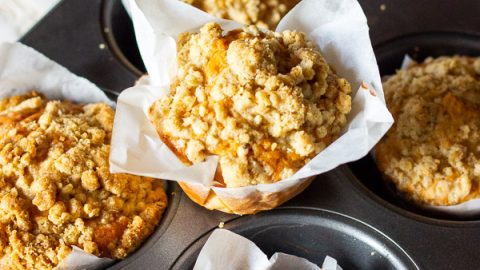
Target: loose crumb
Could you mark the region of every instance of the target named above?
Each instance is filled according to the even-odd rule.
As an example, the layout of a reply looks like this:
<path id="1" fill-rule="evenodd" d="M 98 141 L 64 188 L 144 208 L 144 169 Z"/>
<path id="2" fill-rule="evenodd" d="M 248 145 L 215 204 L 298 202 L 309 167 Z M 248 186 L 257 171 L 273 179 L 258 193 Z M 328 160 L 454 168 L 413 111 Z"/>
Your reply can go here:
<path id="1" fill-rule="evenodd" d="M 370 89 L 369 88 L 365 81 L 362 81 L 361 84 L 362 89 L 366 90 Z"/>

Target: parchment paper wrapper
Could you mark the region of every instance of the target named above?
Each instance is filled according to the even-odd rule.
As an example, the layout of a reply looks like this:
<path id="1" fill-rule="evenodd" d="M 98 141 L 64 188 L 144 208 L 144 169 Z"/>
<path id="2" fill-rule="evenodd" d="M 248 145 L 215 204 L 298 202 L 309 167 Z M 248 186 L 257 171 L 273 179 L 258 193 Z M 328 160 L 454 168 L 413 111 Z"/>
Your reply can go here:
<path id="1" fill-rule="evenodd" d="M 276 270 L 287 269 L 310 270 L 342 270 L 335 259 L 327 256 L 321 268 L 315 264 L 310 262 L 306 259 L 292 255 L 278 252 L 273 255 L 270 259 L 251 241 L 239 235 L 224 229 L 216 229 L 211 235 L 200 252 L 193 270 L 220 270 L 227 269 L 250 270 Z"/>
<path id="2" fill-rule="evenodd" d="M 129 16 L 131 16 L 129 0 L 121 0 L 122 4 L 126 11 Z"/>
<path id="3" fill-rule="evenodd" d="M 22 36 L 52 8 L 60 0 L 38 0 L 34 1 L 28 0 L 0 0 L 0 42 L 15 42 Z"/>
<path id="4" fill-rule="evenodd" d="M 62 99 L 72 101 L 78 103 L 87 103 L 102 102 L 115 106 L 100 89 L 86 79 L 76 76 L 65 68 L 54 62 L 31 48 L 19 43 L 0 43 L 0 98 L 23 94 L 35 90 L 43 94 L 50 99 Z M 81 248 L 74 247 L 72 253 L 60 264 L 58 269 L 67 270 L 75 270 L 86 269 L 90 270 L 102 268 L 107 264 L 110 264 L 113 260 L 94 256 L 85 252 Z"/>
<path id="5" fill-rule="evenodd" d="M 304 0 L 288 13 L 279 24 L 277 31 L 288 30 L 297 30 L 305 32 L 309 38 L 317 44 L 328 63 L 332 65 L 339 75 L 346 78 L 352 85 L 353 92 L 352 108 L 347 126 L 340 137 L 291 177 L 272 184 L 263 184 L 238 188 L 221 188 L 212 186 L 217 163 L 216 156 L 209 157 L 203 162 L 187 167 L 177 158 L 159 138 L 148 118 L 148 107 L 157 99 L 168 94 L 171 80 L 176 73 L 176 37 L 183 31 L 196 31 L 207 22 L 217 21 L 227 31 L 242 26 L 235 22 L 216 18 L 196 8 L 177 0 L 131 0 L 129 4 L 139 48 L 149 75 L 141 84 L 123 91 L 118 100 L 112 142 L 112 149 L 110 157 L 110 168 L 112 172 L 123 172 L 183 182 L 195 196 L 194 200 L 208 208 L 241 214 L 253 213 L 257 211 L 273 208 L 286 199 L 283 195 L 275 198 L 276 194 L 287 191 L 290 197 L 297 193 L 291 191 L 304 184 L 309 178 L 366 155 L 392 125 L 393 120 L 385 105 L 383 91 L 376 61 L 369 37 L 366 18 L 358 2 L 354 0 Z M 264 205 L 262 209 L 255 208 L 256 201 Z M 245 205 L 251 205 L 252 209 L 244 209 Z M 271 197 L 276 200 L 272 204 Z"/>
<path id="6" fill-rule="evenodd" d="M 478 215 L 480 214 L 480 199 L 472 199 L 465 202 L 459 204 L 448 206 L 435 206 L 423 204 L 416 204 L 420 207 L 427 210 L 444 213 L 451 215 L 457 216 L 461 216 L 466 217 Z M 400 69 L 407 69 L 412 66 L 416 64 L 416 63 L 409 55 L 405 55 L 401 65 Z"/>
<path id="7" fill-rule="evenodd" d="M 114 260 L 107 258 L 100 258 L 94 255 L 90 254 L 75 246 L 74 245 L 72 251 L 56 268 L 56 270 L 94 270 L 106 268 L 114 262 Z"/>

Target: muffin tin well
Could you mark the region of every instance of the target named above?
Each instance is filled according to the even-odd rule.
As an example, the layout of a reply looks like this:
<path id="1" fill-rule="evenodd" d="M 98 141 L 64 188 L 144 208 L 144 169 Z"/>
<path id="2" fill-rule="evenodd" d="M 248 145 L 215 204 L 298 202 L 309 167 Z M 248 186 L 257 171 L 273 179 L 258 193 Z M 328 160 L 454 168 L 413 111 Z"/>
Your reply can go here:
<path id="1" fill-rule="evenodd" d="M 391 40 L 381 43 L 374 48 L 380 70 L 382 76 L 388 76 L 394 74 L 400 68 L 405 55 L 408 55 L 415 60 L 420 62 L 428 57 L 451 56 L 455 55 L 480 56 L 480 35 L 471 33 L 448 31 L 428 31 L 401 36 Z M 403 209 L 424 216 L 449 220 L 476 220 L 479 216 L 455 216 L 436 211 L 427 210 L 416 205 L 404 199 L 401 195 L 397 193 L 394 186 L 383 179 L 371 155 L 369 155 L 360 160 L 352 163 L 351 162 L 350 167 L 358 180 L 362 182 L 365 186 L 382 199 Z"/>
<path id="2" fill-rule="evenodd" d="M 358 220 L 330 211 L 293 207 L 274 210 L 256 215 L 239 218 L 226 223 L 224 228 L 244 236 L 251 240 L 258 246 L 270 257 L 276 252 L 281 252 L 306 258 L 320 266 L 327 255 L 335 258 L 340 262 L 343 269 L 391 269 L 402 270 L 418 268 L 406 252 L 384 234 L 372 227 Z M 173 265 L 171 269 L 192 269 L 196 259 L 202 247 L 208 238 L 208 233 L 186 249 Z"/>
<path id="3" fill-rule="evenodd" d="M 305 257 L 317 263 L 321 262 L 325 255 L 334 256 L 345 269 L 480 269 L 477 248 L 480 243 L 480 223 L 476 217 L 468 219 L 445 216 L 427 212 L 412 205 L 396 195 L 392 188 L 385 185 L 371 157 L 367 156 L 360 160 L 340 167 L 317 177 L 303 193 L 275 210 L 251 216 L 238 216 L 207 210 L 190 201 L 175 182 L 168 182 L 169 205 L 159 227 L 140 248 L 124 260 L 116 262 L 108 269 L 187 269 L 192 267 L 203 244 L 213 230 L 224 222 L 226 228 L 243 235 L 253 241 L 268 255 L 280 251 Z M 64 0 L 31 31 L 21 41 L 40 51 L 77 74 L 85 77 L 98 85 L 108 93 L 118 93 L 130 86 L 145 72 L 137 47 L 130 19 L 118 0 L 104 0 L 86 1 Z M 368 18 L 375 51 L 382 75 L 392 74 L 399 66 L 406 52 L 419 61 L 428 56 L 460 54 L 480 55 L 480 26 L 478 17 L 471 16 L 471 11 L 480 8 L 480 2 L 461 0 L 453 2 L 445 1 L 432 7 L 432 2 L 425 0 L 402 2 L 391 0 L 359 0 Z M 451 10 L 449 19 L 445 19 L 445 12 Z M 426 7 L 430 7 L 428 14 L 424 14 Z"/>
<path id="4" fill-rule="evenodd" d="M 101 21 L 104 29 L 109 29 L 109 31 L 104 32 L 105 38 L 112 51 L 119 60 L 132 72 L 139 77 L 146 72 L 146 70 L 142 60 L 137 46 L 132 22 L 127 12 L 123 6 L 122 1 L 114 0 L 104 0 L 102 7 L 102 19 Z"/>
<path id="5" fill-rule="evenodd" d="M 394 74 L 400 67 L 405 55 L 408 55 L 417 61 L 422 61 L 428 57 L 451 56 L 455 55 L 480 56 L 480 34 L 456 31 L 425 31 L 403 35 L 374 46 L 374 50 L 382 77 Z"/>

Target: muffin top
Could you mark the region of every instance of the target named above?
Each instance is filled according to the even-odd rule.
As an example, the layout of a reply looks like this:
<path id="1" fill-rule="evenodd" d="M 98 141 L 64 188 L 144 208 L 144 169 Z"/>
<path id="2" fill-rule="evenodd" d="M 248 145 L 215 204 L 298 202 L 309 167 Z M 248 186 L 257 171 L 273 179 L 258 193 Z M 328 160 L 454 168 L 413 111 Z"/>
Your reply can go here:
<path id="1" fill-rule="evenodd" d="M 396 186 L 410 198 L 419 203 L 433 205 L 451 205 L 460 203 L 470 199 L 479 197 L 480 161 L 480 58 L 457 57 L 442 57 L 435 59 L 430 58 L 405 70 L 401 70 L 384 84 L 387 104 L 395 119 L 395 124 L 376 148 L 376 157 L 379 168 Z"/>
<path id="2" fill-rule="evenodd" d="M 337 76 L 325 61 L 316 46 L 305 38 L 303 33 L 291 31 L 279 33 L 259 31 L 255 26 L 232 31 L 224 35 L 219 25 L 211 23 L 201 28 L 199 33 L 185 33 L 180 35 L 177 45 L 177 57 L 178 71 L 168 95 L 154 102 L 150 108 L 150 118 L 164 142 L 187 164 L 202 162 L 209 155 L 218 155 L 219 165 L 215 179 L 217 186 L 234 187 L 276 182 L 293 174 L 338 137 L 347 121 L 346 116 L 351 108 L 350 85 L 346 80 Z"/>
<path id="3" fill-rule="evenodd" d="M 182 1 L 192 5 L 208 13 L 220 18 L 233 20 L 246 25 L 254 25 L 266 29 L 274 30 L 277 25 L 283 16 L 297 4 L 301 0 L 182 0 Z"/>
<path id="4" fill-rule="evenodd" d="M 33 92 L 29 94 L 0 100 L 0 269 L 52 269 L 71 252 L 71 246 L 75 245 L 94 255 L 119 259 L 124 258 L 140 244 L 153 230 L 160 219 L 166 205 L 166 196 L 161 181 L 148 178 L 122 174 L 110 174 L 108 161 L 114 112 L 107 104 L 78 105 L 69 102 L 49 101 L 37 93 Z"/>

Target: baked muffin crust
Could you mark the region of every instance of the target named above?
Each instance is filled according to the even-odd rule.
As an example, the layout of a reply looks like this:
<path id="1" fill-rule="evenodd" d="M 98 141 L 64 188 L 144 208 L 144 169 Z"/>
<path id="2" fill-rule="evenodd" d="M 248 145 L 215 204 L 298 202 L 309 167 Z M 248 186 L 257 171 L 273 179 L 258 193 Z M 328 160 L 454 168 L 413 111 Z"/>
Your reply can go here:
<path id="1" fill-rule="evenodd" d="M 296 5 L 300 0 L 181 0 L 219 18 L 228 19 L 236 21 L 246 25 L 255 25 L 261 28 L 274 30 L 284 15 Z"/>
<path id="2" fill-rule="evenodd" d="M 338 137 L 347 120 L 346 116 L 351 108 L 350 85 L 346 80 L 337 76 L 325 61 L 317 47 L 298 32 L 287 31 L 280 33 L 262 32 L 253 26 L 223 34 L 219 25 L 211 23 L 201 28 L 199 33 L 185 33 L 180 35 L 177 45 L 178 74 L 171 86 L 171 91 L 169 95 L 154 102 L 150 108 L 150 118 L 165 143 L 185 162 L 190 164 L 204 161 L 208 155 L 219 155 L 219 165 L 216 176 L 217 186 L 238 187 L 263 183 L 272 183 L 292 175 Z"/>
<path id="3" fill-rule="evenodd" d="M 159 221 L 166 205 L 166 197 L 161 181 L 148 178 L 124 174 L 109 174 L 108 160 L 114 112 L 107 104 L 93 104 L 81 105 L 58 101 L 49 101 L 37 93 L 33 93 L 0 100 L 0 269 L 52 269 L 62 261 L 71 251 L 71 246 L 75 245 L 90 253 L 98 256 L 122 259 L 137 247 L 153 230 Z"/>
<path id="4" fill-rule="evenodd" d="M 436 205 L 455 205 L 479 197 L 480 161 L 480 58 L 454 57 L 429 58 L 425 62 L 400 71 L 389 79 L 384 85 L 387 104 L 395 119 L 395 123 L 391 129 L 376 147 L 376 157 L 379 168 L 396 186 L 399 191 L 405 193 L 407 197 L 421 204 Z"/>

